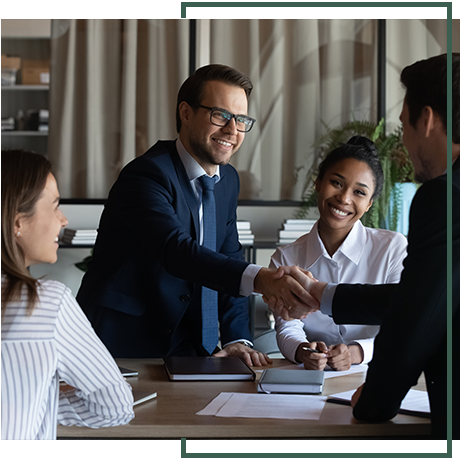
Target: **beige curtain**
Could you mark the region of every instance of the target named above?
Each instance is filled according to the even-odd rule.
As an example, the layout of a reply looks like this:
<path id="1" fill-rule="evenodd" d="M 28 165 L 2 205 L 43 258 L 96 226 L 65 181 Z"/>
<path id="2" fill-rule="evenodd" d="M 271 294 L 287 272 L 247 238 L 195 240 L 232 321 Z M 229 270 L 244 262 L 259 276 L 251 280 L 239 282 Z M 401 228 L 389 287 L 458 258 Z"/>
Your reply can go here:
<path id="1" fill-rule="evenodd" d="M 54 166 L 61 194 L 65 198 L 105 198 L 123 166 L 158 140 L 175 138 L 175 104 L 177 89 L 188 74 L 188 21 L 171 20 L 52 20 L 52 58 L 50 106 L 50 131 L 49 156 Z"/>
<path id="2" fill-rule="evenodd" d="M 376 20 L 211 20 L 208 43 L 199 43 L 211 63 L 221 63 L 236 67 L 250 76 L 255 86 L 250 101 L 249 114 L 258 120 L 232 162 L 241 176 L 241 199 L 300 200 L 304 179 L 314 159 L 312 144 L 325 130 L 325 126 L 336 127 L 351 119 L 377 121 Z M 122 167 L 158 140 L 175 138 L 175 110 L 177 90 L 188 75 L 189 20 L 53 20 L 49 155 L 55 167 L 62 196 L 76 198 L 105 198 Z M 403 67 L 417 60 L 446 51 L 446 20 L 387 20 L 387 123 L 392 128 L 397 124 L 403 95 L 399 82 L 399 73 Z M 454 21 L 453 41 L 458 51 L 459 21 Z"/>
<path id="3" fill-rule="evenodd" d="M 239 171 L 242 183 L 241 199 L 299 200 L 303 184 L 302 175 L 309 169 L 313 159 L 311 148 L 313 142 L 324 130 L 325 124 L 333 127 L 353 118 L 362 119 L 375 119 L 376 95 L 376 21 L 368 20 L 213 20 L 211 24 L 211 61 L 224 63 L 238 68 L 250 76 L 254 85 L 249 112 L 257 121 L 252 131 L 248 134 L 240 151 L 231 162 Z M 296 170 L 300 177 L 296 181 Z"/>
<path id="4" fill-rule="evenodd" d="M 429 20 L 387 20 L 387 64 L 386 68 L 387 78 L 386 91 L 387 113 L 387 125 L 390 130 L 399 124 L 399 117 L 405 92 L 400 83 L 400 73 L 405 66 L 422 59 L 447 52 L 447 20 Z M 460 21 L 453 21 L 453 51 L 460 50 L 459 31 Z M 457 32 L 457 41 L 454 39 Z"/>
<path id="5" fill-rule="evenodd" d="M 257 119 L 255 127 L 247 136 L 242 148 L 232 161 L 239 172 L 242 183 L 241 199 L 300 200 L 305 173 L 309 170 L 314 158 L 312 144 L 325 130 L 325 126 L 337 127 L 352 119 L 377 121 L 377 20 L 211 20 L 210 56 L 211 62 L 221 62 L 238 68 L 250 76 L 254 84 L 254 91 L 250 101 L 250 114 Z M 400 87 L 399 74 L 403 67 L 417 60 L 429 57 L 446 51 L 446 20 L 387 20 L 387 120 L 391 129 L 397 124 L 404 92 Z M 454 24 L 453 36 L 457 37 L 459 24 Z"/>
<path id="6" fill-rule="evenodd" d="M 452 51 L 455 52 L 460 52 L 460 19 L 453 19 L 452 22 Z"/>

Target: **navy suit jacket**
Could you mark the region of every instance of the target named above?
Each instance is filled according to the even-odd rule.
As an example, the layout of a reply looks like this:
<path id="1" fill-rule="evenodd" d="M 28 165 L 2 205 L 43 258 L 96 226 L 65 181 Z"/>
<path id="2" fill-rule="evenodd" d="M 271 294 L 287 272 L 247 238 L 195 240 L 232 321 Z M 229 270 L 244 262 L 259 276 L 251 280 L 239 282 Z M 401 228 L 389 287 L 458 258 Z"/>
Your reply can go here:
<path id="1" fill-rule="evenodd" d="M 200 315 L 201 285 L 219 291 L 219 318 L 222 344 L 237 339 L 250 339 L 247 298 L 240 298 L 239 291 L 242 274 L 248 264 L 244 261 L 236 230 L 236 212 L 239 189 L 239 178 L 235 169 L 229 165 L 219 167 L 221 178 L 215 188 L 217 239 L 215 252 L 203 247 L 197 242 L 199 233 L 198 204 L 185 169 L 177 152 L 174 141 L 159 141 L 142 156 L 135 159 L 124 168 L 111 190 L 101 218 L 98 235 L 89 269 L 83 279 L 77 298 L 96 331 L 109 349 L 118 347 L 121 333 L 127 356 L 161 357 L 168 354 L 172 337 L 188 308 L 193 308 Z M 121 332 L 105 327 L 103 321 L 105 307 L 121 313 L 112 328 L 122 329 L 125 319 L 137 317 L 144 326 L 133 326 L 134 330 Z M 201 343 L 201 330 L 193 330 Z"/>
<path id="2" fill-rule="evenodd" d="M 378 286 L 342 284 L 337 287 L 332 306 L 333 319 L 338 323 L 361 323 L 382 326 L 375 340 L 373 358 L 370 363 L 365 385 L 359 400 L 354 409 L 354 415 L 357 419 L 369 421 L 382 421 L 390 419 L 397 414 L 402 400 L 410 388 L 417 383 L 420 374 L 424 372 L 430 400 L 433 437 L 446 439 L 447 422 L 447 213 L 447 176 L 443 175 L 422 185 L 414 197 L 410 212 L 408 243 L 408 252 L 399 284 Z M 453 438 L 460 439 L 460 399 L 458 390 L 460 355 L 460 168 L 460 159 L 454 164 L 452 178 L 452 348 L 453 390 Z"/>

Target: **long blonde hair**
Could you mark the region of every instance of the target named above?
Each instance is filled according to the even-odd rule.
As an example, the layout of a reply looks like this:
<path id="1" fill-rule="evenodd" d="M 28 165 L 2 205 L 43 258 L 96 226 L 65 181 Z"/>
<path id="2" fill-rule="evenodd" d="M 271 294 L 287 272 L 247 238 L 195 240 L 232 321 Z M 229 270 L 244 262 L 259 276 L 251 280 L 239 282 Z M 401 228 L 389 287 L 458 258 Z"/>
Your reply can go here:
<path id="1" fill-rule="evenodd" d="M 6 276 L 6 282 L 2 283 L 2 296 L 1 301 L 2 317 L 9 302 L 19 300 L 24 284 L 27 288 L 28 302 L 27 312 L 31 314 L 38 299 L 38 292 L 39 284 L 38 280 L 32 277 L 25 265 L 25 257 L 23 251 L 17 242 L 14 227 L 16 217 L 18 213 L 23 213 L 27 217 L 32 217 L 35 212 L 37 202 L 40 198 L 45 187 L 51 168 L 50 162 L 42 155 L 22 150 L 2 150 L 1 156 L 1 267 L 2 275 Z"/>

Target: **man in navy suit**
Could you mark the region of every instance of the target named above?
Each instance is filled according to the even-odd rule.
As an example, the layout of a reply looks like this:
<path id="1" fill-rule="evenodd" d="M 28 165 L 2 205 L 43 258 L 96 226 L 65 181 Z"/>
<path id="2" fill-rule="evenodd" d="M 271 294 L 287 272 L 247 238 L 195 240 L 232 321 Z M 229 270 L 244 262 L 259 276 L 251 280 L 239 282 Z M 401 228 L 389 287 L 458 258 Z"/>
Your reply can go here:
<path id="1" fill-rule="evenodd" d="M 357 419 L 372 422 L 385 421 L 394 417 L 398 412 L 401 402 L 411 387 L 416 384 L 423 371 L 430 400 L 432 431 L 432 438 L 447 439 L 447 351 L 448 347 L 447 314 L 447 180 L 447 54 L 418 62 L 403 69 L 400 77 L 406 93 L 400 118 L 403 125 L 403 141 L 414 164 L 415 178 L 423 184 L 416 193 L 411 206 L 409 223 L 408 250 L 400 283 L 392 285 L 360 285 L 344 284 L 334 285 L 311 281 L 303 283 L 321 303 L 321 312 L 331 315 L 336 323 L 347 323 L 381 325 L 380 331 L 375 340 L 373 358 L 370 362 L 365 384 L 358 389 L 352 400 L 353 414 Z M 460 98 L 460 53 L 453 53 L 452 61 L 452 311 L 452 373 L 457 376 L 460 363 Z M 453 377 L 452 437 L 460 440 L 460 397 L 458 393 L 458 377 Z M 272 306 L 283 317 L 297 317 L 315 309 L 287 305 L 273 300 Z"/>
<path id="2" fill-rule="evenodd" d="M 261 365 L 270 361 L 267 356 L 251 349 L 247 297 L 253 292 L 281 296 L 294 305 L 312 298 L 294 278 L 278 272 L 246 263 L 243 258 L 236 227 L 236 212 L 239 189 L 239 176 L 229 162 L 240 146 L 255 121 L 246 115 L 252 84 L 248 77 L 235 69 L 221 65 L 210 65 L 199 69 L 183 83 L 178 95 L 176 121 L 179 138 L 174 141 L 159 141 L 142 156 L 132 161 L 125 167 L 111 190 L 102 215 L 91 263 L 83 279 L 77 298 L 99 336 L 115 357 L 162 357 L 168 355 L 236 355 L 245 359 L 248 364 Z M 204 222 L 201 175 L 214 179 L 216 241 L 214 251 L 203 245 Z M 210 350 L 203 345 L 204 329 L 208 316 L 202 306 L 202 286 L 218 292 L 213 312 L 218 318 L 223 349 Z"/>

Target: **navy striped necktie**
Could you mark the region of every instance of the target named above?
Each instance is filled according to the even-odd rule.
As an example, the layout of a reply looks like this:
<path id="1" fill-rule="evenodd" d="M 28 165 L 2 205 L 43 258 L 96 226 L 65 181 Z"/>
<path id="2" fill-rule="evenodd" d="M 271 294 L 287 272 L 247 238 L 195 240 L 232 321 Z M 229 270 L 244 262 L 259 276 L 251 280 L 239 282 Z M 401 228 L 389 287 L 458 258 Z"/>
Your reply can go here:
<path id="1" fill-rule="evenodd" d="M 218 343 L 218 293 L 215 291 L 202 286 L 202 345 L 211 355 Z M 203 246 L 211 250 L 216 251 L 216 211 L 214 191 L 214 187 L 216 182 L 214 177 L 212 178 L 206 175 L 199 177 L 202 188 L 203 222 Z"/>

